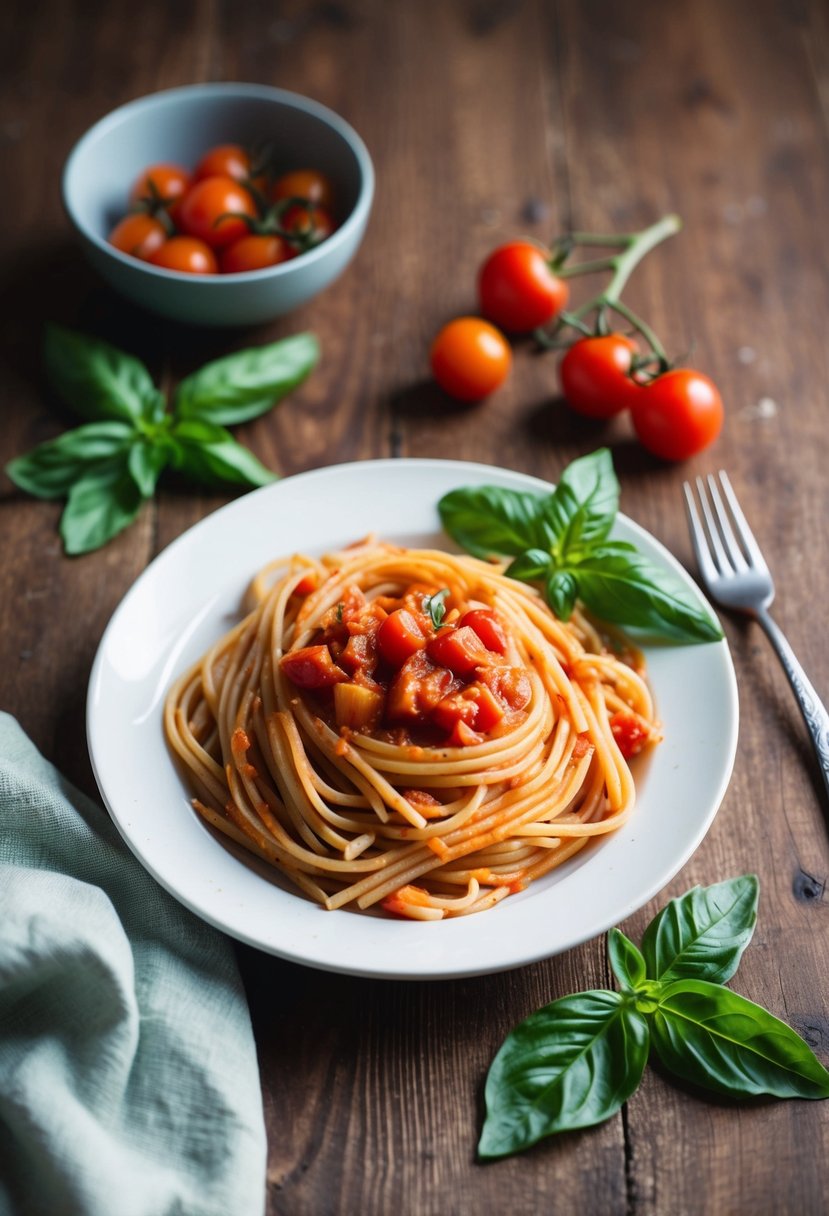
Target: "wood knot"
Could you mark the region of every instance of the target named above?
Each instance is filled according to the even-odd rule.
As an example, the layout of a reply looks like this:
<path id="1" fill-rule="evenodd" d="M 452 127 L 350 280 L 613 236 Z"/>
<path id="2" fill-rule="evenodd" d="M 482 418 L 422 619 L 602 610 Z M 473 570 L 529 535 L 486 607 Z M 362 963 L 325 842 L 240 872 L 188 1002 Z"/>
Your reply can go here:
<path id="1" fill-rule="evenodd" d="M 826 884 L 826 879 L 813 876 L 801 868 L 795 874 L 792 885 L 792 891 L 796 900 L 807 903 L 821 901 L 824 895 Z"/>

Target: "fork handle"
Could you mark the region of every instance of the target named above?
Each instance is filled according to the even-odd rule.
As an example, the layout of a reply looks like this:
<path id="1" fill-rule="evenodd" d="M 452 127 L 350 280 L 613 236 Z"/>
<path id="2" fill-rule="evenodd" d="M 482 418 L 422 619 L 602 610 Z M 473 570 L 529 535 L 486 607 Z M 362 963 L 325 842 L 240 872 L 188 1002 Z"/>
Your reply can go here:
<path id="1" fill-rule="evenodd" d="M 774 647 L 789 680 L 812 740 L 826 790 L 829 797 L 829 713 L 805 673 L 783 633 L 765 609 L 760 609 L 754 614 Z"/>

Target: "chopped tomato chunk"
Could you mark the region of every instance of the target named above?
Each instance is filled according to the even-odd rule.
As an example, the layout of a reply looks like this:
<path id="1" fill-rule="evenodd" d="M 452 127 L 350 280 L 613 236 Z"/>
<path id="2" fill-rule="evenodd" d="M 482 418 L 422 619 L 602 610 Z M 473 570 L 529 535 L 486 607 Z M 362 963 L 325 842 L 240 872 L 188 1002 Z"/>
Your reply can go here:
<path id="1" fill-rule="evenodd" d="M 316 689 L 331 686 L 342 681 L 348 681 L 348 675 L 334 663 L 329 648 L 325 645 L 313 645 L 285 654 L 281 661 L 282 670 L 290 681 L 299 688 Z"/>
<path id="2" fill-rule="evenodd" d="M 388 720 L 421 720 L 428 716 L 438 703 L 452 690 L 454 683 L 451 672 L 432 663 L 423 651 L 418 651 L 406 660 L 388 690 L 386 712 Z"/>
<path id="3" fill-rule="evenodd" d="M 445 744 L 449 747 L 461 747 L 475 745 L 484 741 L 484 735 L 477 732 L 470 728 L 465 722 L 458 720 L 455 724 L 451 733 Z"/>
<path id="4" fill-rule="evenodd" d="M 507 646 L 507 638 L 500 620 L 493 609 L 472 609 L 463 613 L 458 622 L 459 627 L 467 626 L 472 628 L 487 649 L 502 655 L 506 654 Z"/>
<path id="5" fill-rule="evenodd" d="M 313 570 L 305 574 L 295 587 L 293 594 L 301 597 L 305 597 L 312 593 L 316 589 L 318 582 L 317 574 Z"/>
<path id="6" fill-rule="evenodd" d="M 411 612 L 406 609 L 396 609 L 384 620 L 377 631 L 377 640 L 381 655 L 393 667 L 400 668 L 409 657 L 426 646 L 427 639 L 418 622 Z"/>
<path id="7" fill-rule="evenodd" d="M 494 654 L 486 648 L 474 629 L 468 626 L 450 627 L 441 630 L 428 644 L 428 655 L 437 663 L 460 675 L 471 675 L 477 667 L 488 665 L 494 661 Z"/>
<path id="8" fill-rule="evenodd" d="M 610 720 L 611 731 L 622 754 L 626 758 L 630 758 L 640 753 L 649 740 L 650 731 L 635 713 L 622 710 L 614 714 Z"/>
<path id="9" fill-rule="evenodd" d="M 352 675 L 359 671 L 373 672 L 378 662 L 376 635 L 367 633 L 358 633 L 350 636 L 348 641 L 338 657 L 338 662 Z"/>
<path id="10" fill-rule="evenodd" d="M 521 668 L 503 665 L 494 665 L 478 671 L 478 680 L 489 688 L 492 692 L 508 709 L 520 711 L 526 708 L 532 696 L 532 687 L 527 673 Z"/>
<path id="11" fill-rule="evenodd" d="M 453 693 L 443 699 L 435 708 L 432 714 L 432 720 L 443 729 L 451 732 L 456 722 L 461 721 L 473 729 L 485 733 L 492 730 L 504 717 L 505 709 L 503 705 L 486 685 L 476 681 L 459 691 Z"/>

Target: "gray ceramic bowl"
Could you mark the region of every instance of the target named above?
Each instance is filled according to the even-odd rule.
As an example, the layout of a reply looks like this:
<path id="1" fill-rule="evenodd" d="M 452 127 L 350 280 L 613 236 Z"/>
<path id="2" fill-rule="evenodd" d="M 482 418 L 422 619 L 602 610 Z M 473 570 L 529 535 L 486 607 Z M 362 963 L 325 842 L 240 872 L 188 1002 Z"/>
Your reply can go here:
<path id="1" fill-rule="evenodd" d="M 155 313 L 191 323 L 218 326 L 262 323 L 292 310 L 318 294 L 340 274 L 355 253 L 363 237 L 373 197 L 374 173 L 364 142 L 342 118 L 320 104 L 284 90 L 252 84 L 218 83 L 183 87 L 150 95 L 122 106 L 98 121 L 79 141 L 66 161 L 62 184 L 64 204 L 92 265 L 117 292 Z M 153 163 L 169 161 L 191 168 L 210 146 L 228 142 L 274 145 L 277 171 L 313 167 L 328 176 L 335 190 L 337 230 L 316 248 L 278 266 L 242 274 L 196 276 L 159 268 L 121 253 L 106 242 L 107 234 L 126 210 L 128 190 L 143 168 Z"/>

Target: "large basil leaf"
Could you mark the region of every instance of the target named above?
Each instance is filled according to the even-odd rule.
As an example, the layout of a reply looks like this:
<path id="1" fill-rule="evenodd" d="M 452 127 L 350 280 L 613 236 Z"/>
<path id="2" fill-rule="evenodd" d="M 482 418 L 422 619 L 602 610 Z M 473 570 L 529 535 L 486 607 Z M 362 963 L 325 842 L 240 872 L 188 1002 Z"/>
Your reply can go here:
<path id="1" fill-rule="evenodd" d="M 642 950 L 650 979 L 668 982 L 683 979 L 700 979 L 723 984 L 736 972 L 741 956 L 753 933 L 757 915 L 759 884 L 755 875 L 745 875 L 703 888 L 697 886 L 667 904 L 650 923 L 642 939 Z"/>
<path id="2" fill-rule="evenodd" d="M 617 979 L 624 989 L 636 990 L 646 980 L 646 965 L 642 954 L 633 942 L 617 928 L 612 928 L 608 935 L 608 954 L 612 969 Z"/>
<path id="3" fill-rule="evenodd" d="M 121 455 L 96 467 L 72 486 L 60 522 L 60 531 L 66 552 L 71 555 L 77 555 L 97 549 L 129 525 L 135 518 L 143 502 L 143 497 L 128 469 L 126 455 Z"/>
<path id="4" fill-rule="evenodd" d="M 173 403 L 174 412 L 180 418 L 197 418 L 221 425 L 238 424 L 263 414 L 307 377 L 319 359 L 319 344 L 312 334 L 304 333 L 268 345 L 239 352 L 208 363 L 179 384 Z"/>
<path id="5" fill-rule="evenodd" d="M 141 419 L 156 419 L 164 413 L 164 399 L 155 386 L 146 367 L 139 360 L 101 340 L 56 326 L 49 326 L 46 331 L 43 351 L 46 374 L 55 390 L 76 413 L 89 420 L 114 419 L 131 422 Z"/>
<path id="6" fill-rule="evenodd" d="M 254 487 L 263 486 L 277 479 L 277 475 L 267 468 L 246 448 L 239 444 L 225 428 L 202 420 L 193 419 L 176 423 L 171 432 L 175 448 L 172 462 L 176 469 L 202 483 L 213 487 L 227 482 Z"/>
<path id="7" fill-rule="evenodd" d="M 555 556 L 562 563 L 607 538 L 618 510 L 620 489 L 614 470 L 611 455 L 608 449 L 601 449 L 574 461 L 563 472 L 554 493 L 542 500 L 542 510 L 552 529 L 555 540 Z"/>
<path id="8" fill-rule="evenodd" d="M 720 628 L 701 602 L 672 575 L 652 563 L 631 544 L 619 541 L 610 541 L 596 546 L 585 556 L 569 568 L 577 580 L 579 597 L 596 616 L 608 622 L 645 631 L 653 635 L 683 642 L 713 641 L 723 637 Z"/>
<path id="9" fill-rule="evenodd" d="M 485 1088 L 487 1114 L 478 1148 L 481 1157 L 501 1157 L 524 1149 L 544 1137 L 562 1131 L 591 1126 L 613 1116 L 637 1088 L 647 1060 L 649 1036 L 646 1019 L 620 994 L 608 991 L 592 991 L 564 997 L 535 1012 L 508 1035 L 492 1063 Z"/>
<path id="10" fill-rule="evenodd" d="M 437 504 L 443 528 L 461 547 L 476 556 L 484 559 L 494 556 L 519 556 L 529 549 L 548 549 L 548 534 L 541 517 L 541 499 L 538 495 L 491 486 L 459 488 L 446 494 Z"/>
<path id="11" fill-rule="evenodd" d="M 6 473 L 18 487 L 35 496 L 47 499 L 64 497 L 78 478 L 91 466 L 108 459 L 127 448 L 135 432 L 133 427 L 124 422 L 110 421 L 83 425 L 41 444 L 28 453 L 11 461 L 6 467 Z"/>
<path id="12" fill-rule="evenodd" d="M 681 980 L 669 985 L 659 996 L 658 1005 L 651 1018 L 651 1034 L 655 1050 L 666 1068 L 691 1083 L 732 1096 L 772 1095 L 781 1098 L 824 1098 L 829 1096 L 829 1074 L 802 1038 L 793 1029 L 761 1007 L 726 988 L 701 980 Z"/>

